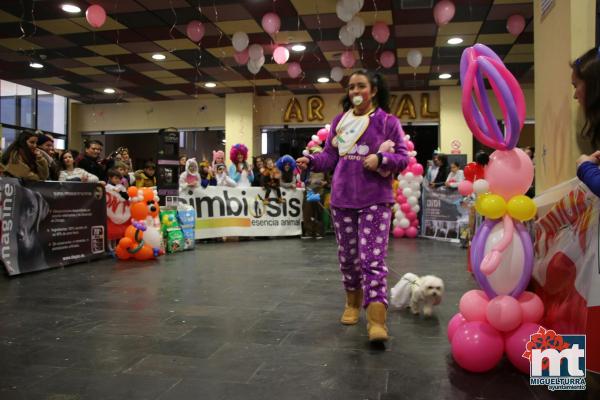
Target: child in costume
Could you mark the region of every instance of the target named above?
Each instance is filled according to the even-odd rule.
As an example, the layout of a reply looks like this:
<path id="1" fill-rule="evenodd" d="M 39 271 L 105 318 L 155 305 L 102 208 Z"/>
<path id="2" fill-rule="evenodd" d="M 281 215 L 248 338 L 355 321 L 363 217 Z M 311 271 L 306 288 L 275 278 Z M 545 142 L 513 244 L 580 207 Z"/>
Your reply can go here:
<path id="1" fill-rule="evenodd" d="M 388 302 L 386 277 L 388 269 L 385 263 L 392 211 L 390 205 L 394 203 L 391 179 L 408 165 L 408 156 L 399 119 L 389 113 L 389 91 L 382 76 L 360 69 L 350 76 L 347 92 L 343 100 L 344 112 L 334 119 L 323 152 L 299 158 L 296 162 L 303 168 L 309 167 L 313 171 L 333 171 L 331 198 L 331 209 L 339 248 L 338 255 L 346 293 L 346 305 L 341 320 L 342 324 L 356 324 L 359 319 L 361 305 L 367 309 L 368 333 L 370 342 L 381 342 L 388 339 L 386 320 Z M 394 152 L 378 152 L 380 146 L 389 139 L 394 143 Z M 386 171 L 392 172 L 386 177 L 380 173 Z"/>
<path id="2" fill-rule="evenodd" d="M 276 166 L 281 172 L 281 178 L 280 182 L 282 187 L 288 189 L 296 189 L 296 176 L 295 172 L 296 168 L 296 163 L 294 159 L 289 155 L 285 155 L 280 158 L 276 161 Z"/>
<path id="3" fill-rule="evenodd" d="M 235 144 L 230 151 L 230 159 L 232 163 L 229 170 L 229 176 L 237 183 L 237 187 L 245 188 L 251 186 L 254 176 L 251 165 L 247 164 L 248 150 L 244 144 Z"/>
<path id="4" fill-rule="evenodd" d="M 272 190 L 276 191 L 278 202 L 283 203 L 283 199 L 280 188 L 281 182 L 281 173 L 279 169 L 275 166 L 271 158 L 266 158 L 265 163 L 265 167 L 262 168 L 261 173 L 263 182 L 263 186 L 265 190 L 265 195 L 263 200 L 264 204 L 269 204 L 269 196 Z"/>
<path id="5" fill-rule="evenodd" d="M 217 181 L 212 175 L 210 171 L 211 169 L 209 162 L 207 160 L 203 160 L 199 165 L 200 180 L 200 184 L 204 189 L 208 186 L 217 186 Z"/>
<path id="6" fill-rule="evenodd" d="M 156 170 L 156 164 L 150 160 L 145 163 L 143 170 L 139 170 L 135 172 L 135 176 L 136 180 L 135 185 L 137 187 L 152 187 L 156 186 L 156 178 L 155 174 Z"/>
<path id="7" fill-rule="evenodd" d="M 325 195 L 325 188 L 327 184 L 327 178 L 324 172 L 308 171 L 305 182 L 306 192 L 306 196 L 303 203 L 303 230 L 302 239 L 322 239 L 324 235 L 323 215 Z M 318 146 L 313 146 L 308 149 L 309 154 L 315 154 L 323 151 L 322 147 Z"/>
<path id="8" fill-rule="evenodd" d="M 216 173 L 216 165 L 219 164 L 225 164 L 225 154 L 223 151 L 219 150 L 217 151 L 213 151 L 213 157 L 212 166 L 211 164 L 213 174 Z"/>
<path id="9" fill-rule="evenodd" d="M 193 190 L 200 186 L 201 176 L 200 178 L 199 167 L 195 158 L 191 158 L 186 161 L 185 170 L 180 176 L 179 181 L 179 186 L 180 190 Z"/>
<path id="10" fill-rule="evenodd" d="M 215 177 L 217 182 L 217 186 L 237 187 L 235 186 L 237 186 L 236 182 L 228 176 L 225 164 L 221 163 L 218 163 L 214 165 L 214 166 L 216 173 Z"/>

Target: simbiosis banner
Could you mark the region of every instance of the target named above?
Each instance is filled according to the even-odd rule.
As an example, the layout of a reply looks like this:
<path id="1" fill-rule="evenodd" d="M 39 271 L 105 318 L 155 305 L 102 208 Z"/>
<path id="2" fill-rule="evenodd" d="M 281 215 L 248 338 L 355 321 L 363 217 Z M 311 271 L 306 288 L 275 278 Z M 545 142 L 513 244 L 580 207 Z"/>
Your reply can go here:
<path id="1" fill-rule="evenodd" d="M 0 213 L 2 220 L 0 233 L 1 241 L 1 260 L 9 275 L 16 275 L 89 260 L 103 255 L 105 251 L 106 235 L 106 200 L 102 185 L 89 183 L 61 182 L 37 182 L 23 185 L 15 178 L 0 178 Z"/>
<path id="2" fill-rule="evenodd" d="M 278 201 L 273 191 L 268 203 L 264 203 L 264 189 L 259 187 L 241 188 L 233 188 L 221 186 L 209 186 L 205 188 L 197 188 L 193 190 L 180 190 L 179 201 L 191 205 L 196 211 L 195 233 L 197 239 L 213 238 L 231 236 L 293 236 L 301 234 L 302 206 L 304 191 L 282 189 L 282 202 Z"/>

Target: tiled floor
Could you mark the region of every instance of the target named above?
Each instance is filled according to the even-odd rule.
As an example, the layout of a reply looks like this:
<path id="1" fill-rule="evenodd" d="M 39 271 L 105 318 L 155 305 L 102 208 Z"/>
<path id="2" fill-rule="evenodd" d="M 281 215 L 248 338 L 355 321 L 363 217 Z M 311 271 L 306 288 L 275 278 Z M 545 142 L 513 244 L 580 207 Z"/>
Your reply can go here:
<path id="1" fill-rule="evenodd" d="M 598 379 L 588 377 L 588 392 L 557 395 L 540 388 L 532 391 L 527 378 L 505 363 L 487 374 L 468 374 L 456 366 L 450 357 L 445 328 L 463 292 L 476 286 L 465 268 L 465 253 L 454 245 L 423 240 L 392 241 L 389 259 L 392 285 L 407 270 L 419 274 L 434 273 L 446 280 L 446 297 L 431 319 L 415 317 L 406 312 L 393 311 L 388 318 L 392 338 L 384 349 L 368 346 L 364 318 L 358 326 L 346 327 L 337 323 L 344 300 L 332 237 L 319 241 L 287 239 L 197 245 L 196 251 L 167 256 L 151 264 L 116 263 L 112 259 L 13 278 L 0 278 L 0 400 L 25 399 L 71 400 L 76 399 L 158 399 L 162 400 L 211 399 L 493 399 L 600 398 Z"/>

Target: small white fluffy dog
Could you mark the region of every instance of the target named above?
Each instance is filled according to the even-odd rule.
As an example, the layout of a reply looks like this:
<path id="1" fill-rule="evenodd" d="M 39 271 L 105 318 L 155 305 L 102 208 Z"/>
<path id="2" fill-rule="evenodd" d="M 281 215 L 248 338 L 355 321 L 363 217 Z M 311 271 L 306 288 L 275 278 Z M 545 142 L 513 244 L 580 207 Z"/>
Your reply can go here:
<path id="1" fill-rule="evenodd" d="M 412 273 L 406 273 L 400 280 L 391 290 L 391 304 L 396 307 L 401 308 L 410 307 L 412 314 L 418 314 L 422 312 L 425 316 L 431 316 L 433 311 L 433 306 L 441 303 L 442 298 L 444 291 L 444 283 L 442 279 L 432 275 L 428 275 L 420 277 Z"/>

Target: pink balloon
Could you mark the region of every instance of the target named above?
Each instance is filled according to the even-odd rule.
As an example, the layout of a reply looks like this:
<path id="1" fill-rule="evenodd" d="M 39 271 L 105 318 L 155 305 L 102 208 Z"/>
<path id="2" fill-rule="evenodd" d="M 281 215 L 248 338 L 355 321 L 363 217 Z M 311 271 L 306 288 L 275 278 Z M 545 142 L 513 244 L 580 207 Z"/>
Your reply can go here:
<path id="1" fill-rule="evenodd" d="M 321 141 L 325 141 L 327 138 L 329 134 L 329 130 L 328 130 L 325 128 L 321 128 L 317 133 L 317 135 Z"/>
<path id="2" fill-rule="evenodd" d="M 312 140 L 308 142 L 307 147 L 307 148 L 311 148 L 316 146 L 318 145 L 314 140 L 313 142 Z"/>
<path id="3" fill-rule="evenodd" d="M 466 323 L 467 321 L 460 313 L 456 313 L 450 320 L 447 327 L 447 334 L 448 340 L 451 344 L 452 340 L 452 339 L 458 328 Z"/>
<path id="4" fill-rule="evenodd" d="M 384 51 L 380 56 L 380 61 L 381 65 L 385 68 L 392 68 L 395 62 L 395 57 L 393 52 L 389 51 Z"/>
<path id="5" fill-rule="evenodd" d="M 506 333 L 504 337 L 505 345 L 505 350 L 507 357 L 510 361 L 517 369 L 526 374 L 530 374 L 530 363 L 528 359 L 521 357 L 526 350 L 526 345 L 530 340 L 530 336 L 538 331 L 540 325 L 535 323 L 526 322 L 512 332 Z"/>
<path id="6" fill-rule="evenodd" d="M 408 203 L 402 203 L 400 206 L 401 211 L 406 214 L 407 213 L 411 212 L 411 205 Z"/>
<path id="7" fill-rule="evenodd" d="M 408 238 L 416 238 L 418 234 L 418 230 L 413 226 L 409 226 L 405 231 L 405 233 Z"/>
<path id="8" fill-rule="evenodd" d="M 486 321 L 486 311 L 489 300 L 484 291 L 480 290 L 470 290 L 461 297 L 459 304 L 460 313 L 469 321 Z"/>
<path id="9" fill-rule="evenodd" d="M 408 140 L 409 141 L 405 141 L 406 146 L 408 151 L 413 151 L 414 149 L 414 143 L 412 141 Z"/>
<path id="10" fill-rule="evenodd" d="M 472 194 L 473 192 L 473 184 L 471 181 L 465 180 L 458 184 L 458 192 L 463 196 L 468 196 Z"/>
<path id="11" fill-rule="evenodd" d="M 408 211 L 410 212 L 406 213 L 406 218 L 410 221 L 416 220 L 417 216 L 418 215 L 414 212 L 412 211 Z"/>
<path id="12" fill-rule="evenodd" d="M 455 14 L 455 6 L 453 2 L 449 0 L 440 0 L 435 6 L 433 12 L 434 17 L 435 21 L 438 26 L 442 26 L 447 24 L 451 21 Z"/>
<path id="13" fill-rule="evenodd" d="M 415 157 L 409 157 L 409 165 L 411 165 L 411 166 L 417 163 L 417 161 Z"/>
<path id="14" fill-rule="evenodd" d="M 201 21 L 194 20 L 189 22 L 186 28 L 186 33 L 188 37 L 189 38 L 194 42 L 200 42 L 203 37 L 205 33 L 205 28 Z"/>
<path id="15" fill-rule="evenodd" d="M 407 198 L 401 194 L 400 194 L 396 197 L 397 203 L 398 203 L 402 205 L 403 204 L 407 202 Z"/>
<path id="16" fill-rule="evenodd" d="M 412 226 L 418 229 L 419 227 L 419 220 L 417 219 L 415 219 L 410 222 Z"/>
<path id="17" fill-rule="evenodd" d="M 396 238 L 401 238 L 405 236 L 405 231 L 403 228 L 399 227 L 395 227 L 393 230 L 393 236 Z"/>
<path id="18" fill-rule="evenodd" d="M 526 193 L 533 181 L 534 173 L 534 168 L 531 160 L 519 147 L 514 149 L 505 151 L 497 150 L 491 154 L 489 162 L 485 168 L 485 176 L 490 186 L 490 191 L 501 196 L 507 201 L 514 196 Z"/>
<path id="19" fill-rule="evenodd" d="M 289 51 L 286 47 L 282 46 L 277 46 L 274 51 L 273 56 L 274 59 L 277 64 L 284 64 L 288 61 L 289 57 Z"/>
<path id="20" fill-rule="evenodd" d="M 487 305 L 486 314 L 487 321 L 495 328 L 500 331 L 505 332 L 511 331 L 517 328 L 522 323 L 522 312 L 519 302 L 514 297 L 506 295 L 499 295 L 492 299 Z"/>
<path id="21" fill-rule="evenodd" d="M 246 48 L 243 51 L 239 52 L 234 52 L 234 58 L 239 65 L 244 65 L 248 62 L 249 58 L 249 50 L 250 49 Z"/>
<path id="22" fill-rule="evenodd" d="M 276 34 L 279 30 L 281 25 L 281 21 L 279 16 L 273 12 L 269 12 L 263 16 L 261 23 L 263 28 L 266 32 L 270 34 Z"/>
<path id="23" fill-rule="evenodd" d="M 504 341 L 502 335 L 486 322 L 475 321 L 465 323 L 458 328 L 454 334 L 451 345 L 452 353 L 454 360 L 463 368 L 472 372 L 485 372 L 495 367 L 501 359 L 504 351 Z"/>
<path id="24" fill-rule="evenodd" d="M 105 11 L 103 7 L 99 5 L 92 5 L 86 9 L 86 19 L 91 26 L 95 28 L 100 28 L 105 22 L 107 17 Z"/>
<path id="25" fill-rule="evenodd" d="M 411 171 L 414 175 L 419 176 L 423 175 L 424 170 L 423 166 L 419 163 L 412 164 Z"/>
<path id="26" fill-rule="evenodd" d="M 376 21 L 378 22 L 375 22 L 372 28 L 372 35 L 375 40 L 379 43 L 383 44 L 387 42 L 389 38 L 390 34 L 390 32 L 389 28 L 385 22 L 381 21 Z"/>
<path id="27" fill-rule="evenodd" d="M 507 28 L 508 32 L 515 36 L 516 36 L 520 35 L 523 31 L 525 27 L 526 23 L 525 19 L 522 15 L 518 14 L 517 14 L 510 16 L 507 21 Z"/>
<path id="28" fill-rule="evenodd" d="M 351 50 L 347 50 L 342 53 L 340 60 L 342 65 L 346 68 L 352 68 L 356 62 L 354 54 Z"/>
<path id="29" fill-rule="evenodd" d="M 520 305 L 522 313 L 522 317 L 523 323 L 531 322 L 532 323 L 539 323 L 543 316 L 544 310 L 544 306 L 542 301 L 539 296 L 532 292 L 526 291 L 519 296 L 518 301 Z"/>
<path id="30" fill-rule="evenodd" d="M 287 71 L 289 76 L 294 79 L 298 77 L 302 73 L 302 69 L 299 63 L 296 62 L 292 62 L 288 64 L 288 68 Z"/>

